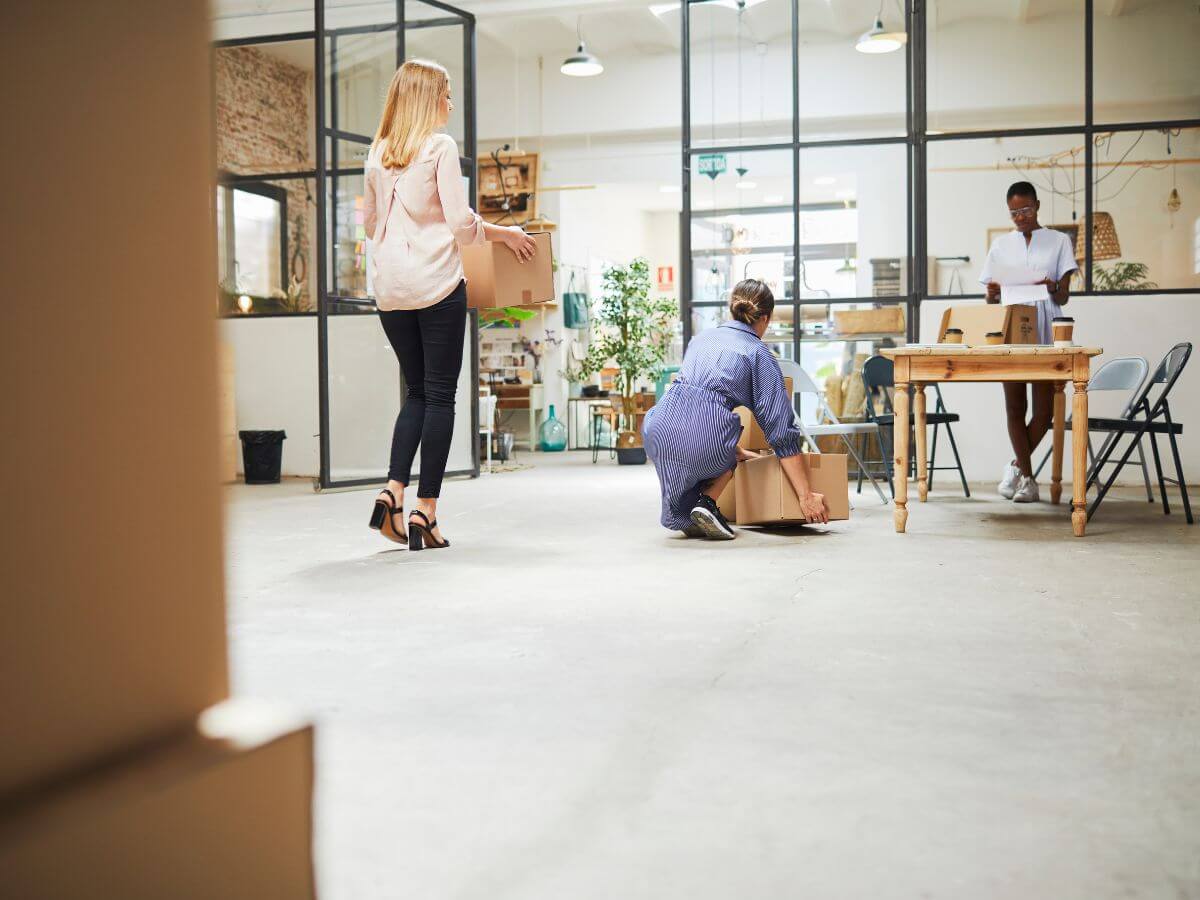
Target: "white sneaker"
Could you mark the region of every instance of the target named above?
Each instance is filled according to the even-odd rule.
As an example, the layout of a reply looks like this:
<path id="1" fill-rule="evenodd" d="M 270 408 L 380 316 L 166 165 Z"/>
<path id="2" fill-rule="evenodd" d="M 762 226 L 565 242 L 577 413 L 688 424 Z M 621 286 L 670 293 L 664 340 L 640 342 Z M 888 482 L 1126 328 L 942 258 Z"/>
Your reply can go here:
<path id="1" fill-rule="evenodd" d="M 1006 499 L 1012 500 L 1016 491 L 1017 485 L 1021 475 L 1019 468 L 1009 463 L 1005 468 L 1003 476 L 998 485 L 998 493 Z"/>
<path id="2" fill-rule="evenodd" d="M 1018 503 L 1027 503 L 1036 502 L 1040 499 L 1038 486 L 1036 482 L 1032 477 L 1026 476 L 1020 476 L 1016 489 L 1012 497 L 1013 502 Z"/>

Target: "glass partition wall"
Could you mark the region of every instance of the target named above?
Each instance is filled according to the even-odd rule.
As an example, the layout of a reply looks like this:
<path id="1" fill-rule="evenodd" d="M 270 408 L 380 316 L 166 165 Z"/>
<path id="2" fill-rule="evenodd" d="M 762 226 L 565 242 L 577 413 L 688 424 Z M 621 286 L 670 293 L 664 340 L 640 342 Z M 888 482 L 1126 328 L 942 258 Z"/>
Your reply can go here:
<path id="1" fill-rule="evenodd" d="M 227 37 L 214 43 L 217 94 L 219 176 L 215 205 L 221 278 L 219 313 L 228 317 L 308 315 L 317 317 L 321 488 L 378 484 L 385 475 L 393 422 L 388 411 L 397 408 L 404 387 L 391 349 L 379 325 L 371 285 L 370 249 L 364 225 L 364 165 L 393 72 L 408 57 L 436 59 L 450 71 L 456 108 L 446 129 L 466 155 L 459 159 L 469 197 L 475 194 L 475 17 L 436 0 L 364 4 L 355 0 L 319 0 L 286 16 L 287 29 L 275 34 Z M 477 317 L 472 311 L 467 331 L 455 429 L 447 475 L 478 474 L 477 409 Z M 381 402 L 387 385 L 394 385 L 393 403 Z M 304 18 L 312 30 L 295 28 Z"/>
<path id="2" fill-rule="evenodd" d="M 848 376 L 878 347 L 918 337 L 919 305 L 923 298 L 983 297 L 979 274 L 994 237 L 1012 229 L 1004 192 L 1013 181 L 1032 181 L 1041 199 L 1040 223 L 1072 237 L 1078 269 L 1072 291 L 1087 294 L 1200 293 L 1200 114 L 1200 8 L 1186 0 L 1104 3 L 1087 0 L 1032 0 L 1017 4 L 956 0 L 819 3 L 802 0 L 686 0 L 681 8 L 683 208 L 681 286 L 684 338 L 720 322 L 730 289 L 743 277 L 758 277 L 773 286 L 779 306 L 766 339 L 782 358 L 797 360 L 821 387 L 832 375 Z"/>

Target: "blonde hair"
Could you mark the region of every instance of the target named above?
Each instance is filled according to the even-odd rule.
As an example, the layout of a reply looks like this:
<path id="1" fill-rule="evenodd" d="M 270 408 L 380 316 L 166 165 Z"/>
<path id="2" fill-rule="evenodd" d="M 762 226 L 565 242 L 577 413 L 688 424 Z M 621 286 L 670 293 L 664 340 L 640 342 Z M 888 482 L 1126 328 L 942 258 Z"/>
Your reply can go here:
<path id="1" fill-rule="evenodd" d="M 398 168 L 407 166 L 414 160 L 425 141 L 438 128 L 439 106 L 449 90 L 449 76 L 447 70 L 436 62 L 415 59 L 404 62 L 394 75 L 388 89 L 385 104 L 375 139 L 380 151 L 380 161 L 385 168 Z"/>
<path id="2" fill-rule="evenodd" d="M 775 304 L 773 294 L 769 287 L 761 281 L 754 279 L 745 279 L 735 286 L 732 293 L 729 306 L 730 313 L 733 318 L 751 326 L 763 316 L 772 314 Z"/>

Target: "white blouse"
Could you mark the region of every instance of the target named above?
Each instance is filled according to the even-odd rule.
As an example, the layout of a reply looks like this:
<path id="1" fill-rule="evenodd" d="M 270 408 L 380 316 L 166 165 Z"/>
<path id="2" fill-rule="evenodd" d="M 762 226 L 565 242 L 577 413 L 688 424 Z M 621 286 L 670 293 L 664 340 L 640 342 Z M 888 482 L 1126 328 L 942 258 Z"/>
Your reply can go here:
<path id="1" fill-rule="evenodd" d="M 1024 267 L 1045 273 L 1045 277 L 1060 282 L 1078 268 L 1074 255 L 1073 242 L 1064 232 L 1040 227 L 1032 232 L 1028 243 L 1023 234 L 1015 230 L 996 239 L 989 251 L 980 276 L 980 283 L 986 286 L 993 278 L 991 272 L 998 266 Z M 1043 344 L 1052 344 L 1052 319 L 1063 314 L 1063 308 L 1051 298 L 1037 301 L 1039 342 Z"/>
<path id="2" fill-rule="evenodd" d="M 485 242 L 483 221 L 470 207 L 460 167 L 457 145 L 451 136 L 437 132 L 427 139 L 416 158 L 404 169 L 385 169 L 380 162 L 381 147 L 372 144 L 365 166 L 364 225 L 372 244 L 371 260 L 374 296 L 379 310 L 418 309 L 434 305 L 451 293 L 464 278 L 458 246 Z"/>

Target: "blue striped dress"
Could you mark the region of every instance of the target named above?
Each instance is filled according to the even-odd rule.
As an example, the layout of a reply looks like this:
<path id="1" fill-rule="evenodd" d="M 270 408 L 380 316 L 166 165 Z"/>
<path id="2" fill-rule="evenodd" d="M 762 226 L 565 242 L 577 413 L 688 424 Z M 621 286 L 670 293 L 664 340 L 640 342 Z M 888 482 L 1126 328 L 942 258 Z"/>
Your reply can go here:
<path id="1" fill-rule="evenodd" d="M 689 344 L 679 375 L 659 403 L 645 417 L 643 428 L 644 446 L 658 474 L 662 497 L 661 525 L 679 531 L 691 525 L 690 513 L 707 483 L 736 467 L 736 447 L 740 432 L 740 420 L 732 408 L 743 405 L 752 409 L 776 456 L 785 457 L 800 453 L 801 431 L 796 427 L 791 398 L 786 393 L 785 384 L 778 361 L 750 326 L 738 321 L 727 321 L 694 337 Z"/>

